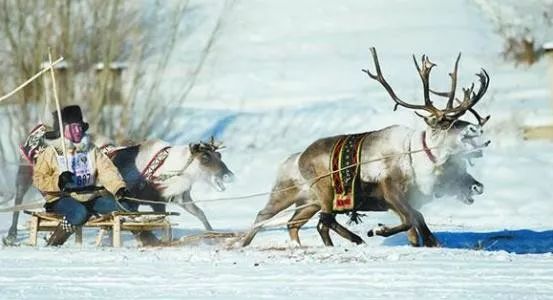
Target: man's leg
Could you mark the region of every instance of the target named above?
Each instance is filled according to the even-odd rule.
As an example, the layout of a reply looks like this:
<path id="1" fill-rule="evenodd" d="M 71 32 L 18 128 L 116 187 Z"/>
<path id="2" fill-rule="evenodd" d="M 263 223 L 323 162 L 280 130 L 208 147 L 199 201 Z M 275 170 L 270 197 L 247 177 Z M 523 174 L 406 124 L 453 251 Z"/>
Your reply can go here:
<path id="1" fill-rule="evenodd" d="M 99 197 L 93 200 L 91 208 L 94 212 L 101 214 L 107 214 L 116 211 L 137 211 L 138 205 L 133 202 L 127 201 L 125 200 L 119 201 L 119 206 L 116 200 L 111 196 L 102 196 L 104 197 Z"/>
<path id="2" fill-rule="evenodd" d="M 47 245 L 52 246 L 61 246 L 69 238 L 74 231 L 76 226 L 80 226 L 86 222 L 88 218 L 88 213 L 85 205 L 70 197 L 64 197 L 47 205 L 47 211 L 56 213 L 62 215 L 63 219 L 48 240 Z"/>

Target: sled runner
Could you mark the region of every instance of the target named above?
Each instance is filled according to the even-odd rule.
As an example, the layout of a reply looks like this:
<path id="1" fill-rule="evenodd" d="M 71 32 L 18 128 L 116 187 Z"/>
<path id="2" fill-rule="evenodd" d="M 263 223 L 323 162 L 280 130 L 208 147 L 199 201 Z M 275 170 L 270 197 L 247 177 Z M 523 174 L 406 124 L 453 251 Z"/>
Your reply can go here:
<path id="1" fill-rule="evenodd" d="M 96 246 L 100 245 L 104 232 L 111 229 L 112 235 L 113 247 L 120 247 L 124 244 L 121 238 L 121 231 L 131 231 L 134 233 L 159 229 L 164 230 L 164 240 L 171 241 L 172 237 L 172 225 L 166 216 L 179 215 L 178 213 L 172 212 L 114 212 L 112 213 L 90 218 L 82 227 L 78 227 L 75 232 L 75 240 L 76 244 L 82 244 L 82 228 L 100 228 L 96 241 Z M 29 245 L 36 246 L 39 231 L 45 231 L 50 232 L 54 231 L 62 219 L 62 217 L 53 213 L 24 211 L 27 214 L 32 215 L 28 225 L 29 229 Z"/>

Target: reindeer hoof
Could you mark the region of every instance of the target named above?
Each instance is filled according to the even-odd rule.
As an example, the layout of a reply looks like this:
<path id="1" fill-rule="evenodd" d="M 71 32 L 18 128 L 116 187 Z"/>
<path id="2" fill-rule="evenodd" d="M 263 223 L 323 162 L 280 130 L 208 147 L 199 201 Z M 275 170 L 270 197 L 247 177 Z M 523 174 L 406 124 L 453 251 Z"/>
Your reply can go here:
<path id="1" fill-rule="evenodd" d="M 17 239 L 17 237 L 13 235 L 9 235 L 7 236 L 2 238 L 2 242 L 4 246 L 18 246 Z"/>
<path id="2" fill-rule="evenodd" d="M 437 241 L 434 241 L 430 242 L 425 242 L 425 247 L 441 247 L 441 246 Z"/>
<path id="3" fill-rule="evenodd" d="M 358 236 L 356 237 L 351 241 L 357 245 L 364 244 L 364 241 Z"/>
<path id="4" fill-rule="evenodd" d="M 440 247 L 440 244 L 436 238 L 432 235 L 423 241 L 425 247 Z"/>

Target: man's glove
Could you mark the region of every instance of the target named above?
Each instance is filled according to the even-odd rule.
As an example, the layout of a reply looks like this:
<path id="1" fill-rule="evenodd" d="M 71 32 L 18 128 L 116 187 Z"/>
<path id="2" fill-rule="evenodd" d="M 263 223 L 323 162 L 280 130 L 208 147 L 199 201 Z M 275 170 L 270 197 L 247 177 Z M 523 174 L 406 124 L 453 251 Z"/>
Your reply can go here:
<path id="1" fill-rule="evenodd" d="M 74 183 L 74 174 L 71 172 L 69 171 L 65 171 L 61 173 L 58 178 L 58 186 L 61 191 L 62 191 L 68 188 L 70 184 Z"/>
<path id="2" fill-rule="evenodd" d="M 115 197 L 119 202 L 119 200 L 123 200 L 127 197 L 130 197 L 131 195 L 129 191 L 126 187 L 122 187 L 115 193 Z"/>

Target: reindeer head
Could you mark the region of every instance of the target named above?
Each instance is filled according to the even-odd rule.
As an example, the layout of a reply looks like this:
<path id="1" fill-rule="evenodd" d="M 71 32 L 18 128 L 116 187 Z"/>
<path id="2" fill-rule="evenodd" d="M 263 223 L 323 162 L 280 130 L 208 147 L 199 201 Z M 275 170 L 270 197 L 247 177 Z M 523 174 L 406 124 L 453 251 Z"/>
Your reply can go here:
<path id="1" fill-rule="evenodd" d="M 371 78 L 381 83 L 395 103 L 394 110 L 401 106 L 411 109 L 424 111 L 429 114 L 425 116 L 416 111 L 415 112 L 418 116 L 422 117 L 429 128 L 435 135 L 439 135 L 445 132 L 449 132 L 453 127 L 453 142 L 459 142 L 461 151 L 470 151 L 476 147 L 485 146 L 475 144 L 476 138 L 481 137 L 483 132 L 481 129 L 484 123 L 488 121 L 489 117 L 481 118 L 473 108 L 483 96 L 486 92 L 489 85 L 489 77 L 486 71 L 482 68 L 480 73 L 477 73 L 480 83 L 478 90 L 474 91 L 474 83 L 468 88 L 463 88 L 463 100 L 459 100 L 455 96 L 457 81 L 457 74 L 458 66 L 461 55 L 460 52 L 457 58 L 453 70 L 449 75 L 451 78 L 451 84 L 449 92 L 437 92 L 430 89 L 429 79 L 431 70 L 436 65 L 429 60 L 427 56 L 422 55 L 420 67 L 414 55 L 413 60 L 422 82 L 423 87 L 424 105 L 417 105 L 408 103 L 400 99 L 383 77 L 375 48 L 370 49 L 376 69 L 376 75 L 367 70 L 363 70 Z M 478 118 L 479 125 L 455 124 L 459 122 L 459 118 L 468 111 L 472 113 Z M 443 97 L 448 97 L 445 109 L 436 108 L 430 98 L 430 93 Z M 457 103 L 454 105 L 455 99 Z"/>
<path id="2" fill-rule="evenodd" d="M 472 175 L 468 173 L 465 157 L 461 155 L 456 155 L 448 158 L 448 159 L 443 165 L 442 170 L 434 187 L 434 197 L 441 197 L 445 195 L 455 196 L 458 200 L 470 206 L 474 201 L 473 196 L 480 195 L 484 192 L 484 185 L 475 179 Z"/>
<path id="3" fill-rule="evenodd" d="M 200 171 L 200 177 L 204 179 L 218 190 L 223 191 L 226 189 L 224 183 L 232 182 L 234 175 L 227 167 L 225 163 L 222 160 L 219 150 L 224 148 L 221 143 L 216 143 L 212 137 L 209 143 L 201 142 L 197 144 L 189 144 L 190 151 L 194 160 L 197 161 Z"/>

